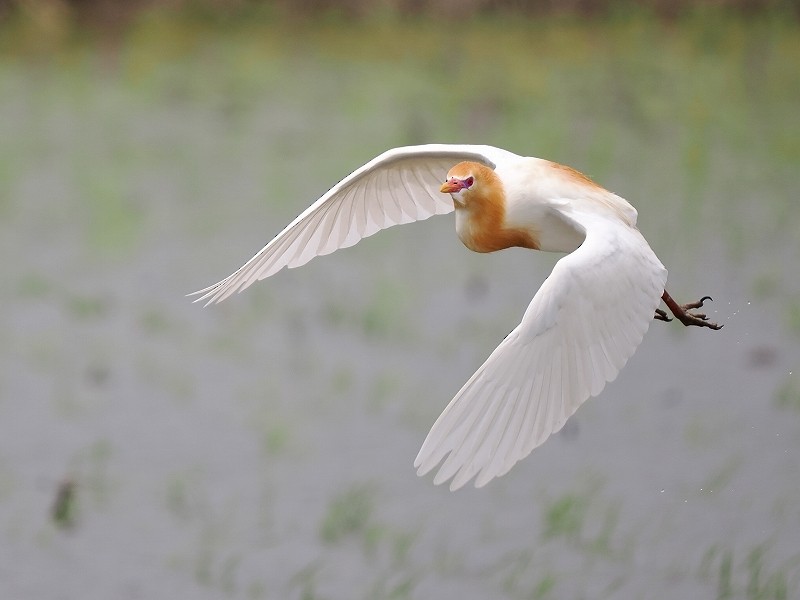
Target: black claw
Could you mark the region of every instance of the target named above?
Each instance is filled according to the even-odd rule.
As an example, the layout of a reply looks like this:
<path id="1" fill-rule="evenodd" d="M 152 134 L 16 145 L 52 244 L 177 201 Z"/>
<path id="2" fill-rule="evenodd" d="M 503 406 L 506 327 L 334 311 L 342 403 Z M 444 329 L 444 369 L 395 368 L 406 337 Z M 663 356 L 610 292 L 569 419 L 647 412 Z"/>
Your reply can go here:
<path id="1" fill-rule="evenodd" d="M 673 319 L 669 317 L 665 311 L 657 308 L 655 311 L 655 316 L 653 317 L 657 320 L 661 320 L 665 322 L 669 322 L 673 320 Z"/>
<path id="2" fill-rule="evenodd" d="M 703 296 L 700 300 L 682 305 L 680 308 L 687 312 L 698 309 L 703 307 L 706 300 L 713 301 L 710 296 Z M 698 314 L 694 316 L 699 316 Z"/>

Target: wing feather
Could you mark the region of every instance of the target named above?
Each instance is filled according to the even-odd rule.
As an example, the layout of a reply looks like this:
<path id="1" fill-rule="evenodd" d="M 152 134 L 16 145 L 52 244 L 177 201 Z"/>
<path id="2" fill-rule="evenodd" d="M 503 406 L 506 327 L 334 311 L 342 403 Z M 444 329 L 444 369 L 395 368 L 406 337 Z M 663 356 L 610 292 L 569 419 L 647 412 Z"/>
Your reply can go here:
<path id="1" fill-rule="evenodd" d="M 529 377 L 520 388 L 516 388 L 514 397 L 510 399 L 514 406 L 514 412 L 509 418 L 508 425 L 502 436 L 501 440 L 489 466 L 483 470 L 476 481 L 476 485 L 485 485 L 492 477 L 492 473 L 500 474 L 508 463 L 513 464 L 517 461 L 514 457 L 516 444 L 525 421 L 525 416 L 530 403 L 525 401 L 532 383 Z"/>
<path id="2" fill-rule="evenodd" d="M 625 223 L 595 214 L 562 211 L 559 216 L 586 235 L 581 247 L 562 258 L 534 297 L 519 326 L 507 336 L 443 411 L 425 440 L 415 462 L 419 475 L 426 474 L 445 459 L 433 482 L 439 483 L 452 479 L 450 489 L 457 489 L 477 475 L 475 484 L 478 488 L 504 473 L 560 428 L 587 398 L 598 394 L 608 381 L 612 381 L 639 345 L 651 322 L 666 281 L 666 271 L 637 229 Z"/>
<path id="3" fill-rule="evenodd" d="M 340 248 L 350 246 L 384 228 L 451 212 L 453 207 L 450 197 L 439 192 L 439 187 L 450 167 L 460 161 L 472 160 L 494 168 L 498 163 L 518 158 L 515 154 L 490 146 L 438 144 L 398 148 L 387 151 L 358 169 L 338 183 L 294 220 L 236 272 L 215 284 L 192 294 L 199 297 L 194 301 L 218 302 L 287 266 L 291 268 L 304 264 L 316 256 L 328 254 Z"/>

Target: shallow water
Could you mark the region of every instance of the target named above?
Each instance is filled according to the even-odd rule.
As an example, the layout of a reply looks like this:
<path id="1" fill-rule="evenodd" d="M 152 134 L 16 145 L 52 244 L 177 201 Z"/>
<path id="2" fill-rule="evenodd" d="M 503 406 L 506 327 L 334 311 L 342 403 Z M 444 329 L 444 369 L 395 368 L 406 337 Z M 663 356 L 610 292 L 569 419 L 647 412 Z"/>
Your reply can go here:
<path id="1" fill-rule="evenodd" d="M 2 326 L 6 342 L 0 349 L 0 589 L 7 598 L 407 598 L 557 598 L 792 597 L 800 591 L 800 381 L 800 296 L 797 235 L 798 75 L 784 72 L 785 51 L 798 49 L 789 32 L 733 24 L 703 50 L 701 33 L 631 25 L 609 26 L 607 39 L 580 25 L 514 33 L 540 59 L 529 66 L 514 58 L 514 44 L 499 45 L 495 86 L 477 88 L 473 78 L 492 76 L 490 67 L 466 67 L 454 50 L 417 33 L 434 58 L 427 61 L 365 31 L 195 33 L 183 52 L 162 56 L 164 33 L 144 28 L 124 44 L 110 67 L 90 45 L 68 54 L 60 66 L 6 58 L 0 71 L 0 242 L 3 251 Z M 383 232 L 353 247 L 274 277 L 217 307 L 203 309 L 183 296 L 230 273 L 329 185 L 385 148 L 408 143 L 453 140 L 490 143 L 570 163 L 627 198 L 640 209 L 640 227 L 670 271 L 670 292 L 681 301 L 711 294 L 710 316 L 726 325 L 720 333 L 656 322 L 619 378 L 581 408 L 564 430 L 490 486 L 452 493 L 416 476 L 411 464 L 428 429 L 453 394 L 516 323 L 558 256 L 514 250 L 487 256 L 469 253 L 457 242 L 451 215 Z M 58 490 L 69 480 L 74 491 L 58 519 L 53 516 Z M 357 36 L 381 51 L 358 57 Z M 560 52 L 542 50 L 555 39 L 565 44 Z M 450 87 L 440 83 L 449 71 L 457 73 Z"/>

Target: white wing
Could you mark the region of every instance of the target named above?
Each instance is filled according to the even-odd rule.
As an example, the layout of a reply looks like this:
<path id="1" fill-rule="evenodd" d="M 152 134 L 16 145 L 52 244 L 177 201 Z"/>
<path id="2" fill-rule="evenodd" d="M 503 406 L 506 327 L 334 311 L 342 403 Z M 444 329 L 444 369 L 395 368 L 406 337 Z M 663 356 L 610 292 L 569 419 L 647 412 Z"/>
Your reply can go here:
<path id="1" fill-rule="evenodd" d="M 316 256 L 328 254 L 338 249 L 352 246 L 360 240 L 390 226 L 429 218 L 433 215 L 449 213 L 454 210 L 451 197 L 438 191 L 449 169 L 458 162 L 468 160 L 479 162 L 494 168 L 498 162 L 519 157 L 512 153 L 491 146 L 432 144 L 397 148 L 387 151 L 355 171 L 337 184 L 301 214 L 244 265 L 222 281 L 190 295 L 199 295 L 196 301 L 218 302 L 287 266 L 291 268 L 303 265 Z"/>
<path id="2" fill-rule="evenodd" d="M 651 323 L 666 281 L 666 270 L 637 229 L 606 217 L 584 213 L 563 212 L 560 216 L 587 235 L 580 248 L 560 259 L 531 302 L 520 324 L 511 332 L 456 395 L 432 427 L 415 461 L 419 476 L 431 471 L 449 453 L 433 482 L 438 484 L 454 477 L 449 489 L 456 490 L 477 475 L 476 488 L 484 485 L 493 478 L 502 475 L 564 425 L 566 421 L 586 399 L 599 393 L 608 381 L 612 381 L 636 349 Z"/>

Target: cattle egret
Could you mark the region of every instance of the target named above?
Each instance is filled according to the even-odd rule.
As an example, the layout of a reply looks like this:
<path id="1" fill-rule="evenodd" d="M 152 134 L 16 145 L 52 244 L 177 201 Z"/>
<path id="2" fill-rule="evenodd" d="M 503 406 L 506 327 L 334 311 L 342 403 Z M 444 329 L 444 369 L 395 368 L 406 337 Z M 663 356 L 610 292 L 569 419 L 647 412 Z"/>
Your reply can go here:
<path id="1" fill-rule="evenodd" d="M 444 461 L 434 479 L 436 484 L 451 480 L 450 489 L 456 490 L 475 477 L 476 488 L 503 474 L 563 426 L 580 405 L 614 379 L 640 343 L 653 318 L 669 321 L 666 311 L 658 308 L 660 298 L 682 324 L 720 329 L 703 314 L 695 312 L 709 297 L 681 307 L 665 291 L 667 272 L 636 226 L 637 211 L 627 202 L 574 169 L 548 160 L 521 156 L 492 146 L 435 144 L 391 149 L 365 164 L 330 189 L 232 275 L 196 293 L 197 301 L 218 302 L 283 269 L 301 266 L 313 258 L 352 245 L 382 229 L 455 211 L 456 233 L 467 248 L 480 253 L 515 247 L 564 253 L 527 308 L 520 324 L 505 338 L 450 402 L 433 426 L 413 463 L 422 476 Z"/>

